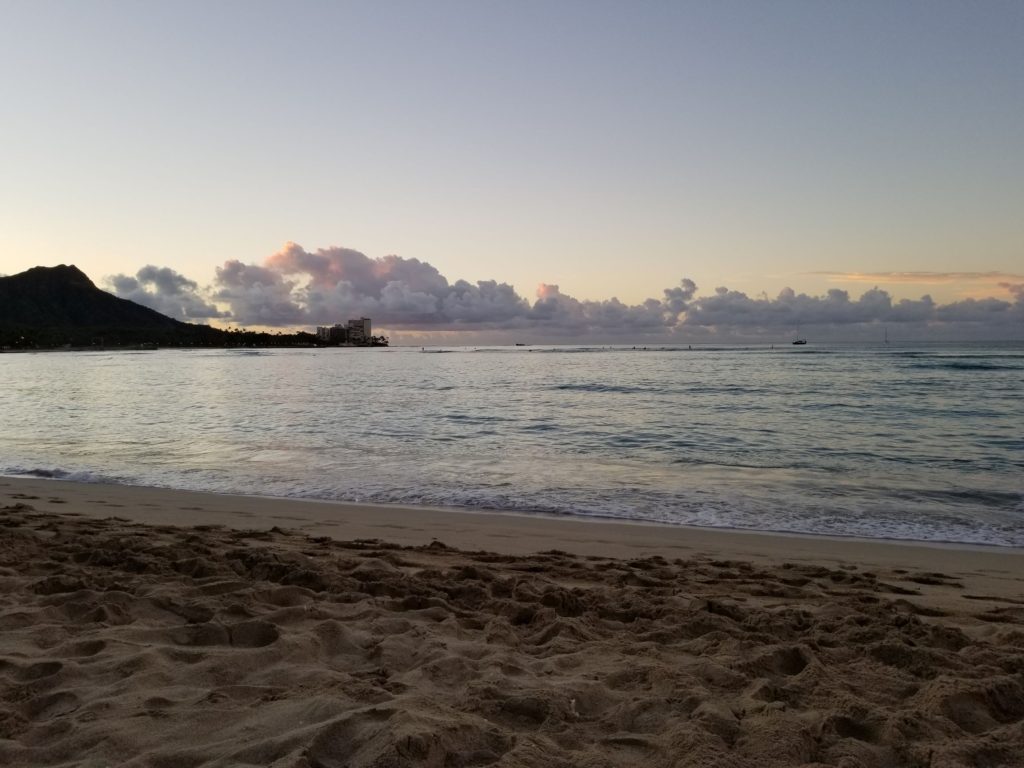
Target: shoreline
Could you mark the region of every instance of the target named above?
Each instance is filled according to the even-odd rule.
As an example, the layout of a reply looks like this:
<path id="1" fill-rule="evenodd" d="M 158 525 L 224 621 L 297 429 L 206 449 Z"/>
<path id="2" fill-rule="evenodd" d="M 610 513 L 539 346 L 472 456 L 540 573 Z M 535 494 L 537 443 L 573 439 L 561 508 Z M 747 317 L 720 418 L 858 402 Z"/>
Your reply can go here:
<path id="1" fill-rule="evenodd" d="M 78 482 L 64 479 L 0 476 L 0 505 L 26 502 L 42 513 L 72 513 L 99 519 L 114 517 L 145 524 L 178 526 L 217 525 L 233 529 L 268 530 L 275 527 L 311 536 L 325 536 L 342 541 L 375 539 L 403 546 L 425 546 L 436 540 L 456 549 L 520 556 L 557 549 L 576 555 L 626 559 L 636 557 L 710 557 L 773 565 L 784 562 L 838 566 L 850 565 L 892 571 L 952 571 L 977 583 L 979 591 L 1006 597 L 1024 597 L 1024 548 L 946 542 L 912 541 L 691 526 L 595 517 L 562 517 L 495 510 L 477 510 L 241 495 L 143 486 Z"/>
<path id="2" fill-rule="evenodd" d="M 325 505 L 335 507 L 343 513 L 347 511 L 362 512 L 373 510 L 397 512 L 401 514 L 429 514 L 480 515 L 574 523 L 616 525 L 674 530 L 729 534 L 819 540 L 834 542 L 860 542 L 866 544 L 889 544 L 931 548 L 994 552 L 1024 553 L 1024 546 L 954 541 L 955 540 L 870 537 L 853 534 L 832 534 L 797 531 L 676 523 L 638 518 L 621 518 L 606 514 L 577 514 L 479 507 L 443 506 L 439 505 L 366 501 L 351 501 L 312 497 L 297 497 L 198 490 L 165 486 L 153 486 L 130 483 L 73 480 L 57 476 L 0 474 L 0 486 L 5 481 L 21 481 L 49 483 L 65 483 L 72 486 L 124 488 L 146 492 L 153 491 L 162 493 L 185 494 L 267 502 Z"/>

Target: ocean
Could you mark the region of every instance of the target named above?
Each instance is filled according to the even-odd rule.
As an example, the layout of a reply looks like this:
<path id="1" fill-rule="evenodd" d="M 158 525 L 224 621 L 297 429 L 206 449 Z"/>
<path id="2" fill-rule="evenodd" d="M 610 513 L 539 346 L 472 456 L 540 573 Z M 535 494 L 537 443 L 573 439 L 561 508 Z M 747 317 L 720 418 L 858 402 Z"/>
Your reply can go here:
<path id="1" fill-rule="evenodd" d="M 515 347 L 434 349 L 223 350 L 1 354 L 0 362 L 0 473 L 258 495 L 453 507 L 786 532 L 1024 547 L 1024 345 L 810 345 L 804 347 Z"/>

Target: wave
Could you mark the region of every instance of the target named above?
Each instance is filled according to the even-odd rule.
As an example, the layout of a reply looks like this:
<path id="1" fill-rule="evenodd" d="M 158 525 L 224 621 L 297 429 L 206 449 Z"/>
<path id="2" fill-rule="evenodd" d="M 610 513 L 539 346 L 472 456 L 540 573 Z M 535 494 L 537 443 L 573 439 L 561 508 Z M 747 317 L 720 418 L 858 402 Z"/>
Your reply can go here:
<path id="1" fill-rule="evenodd" d="M 548 388 L 550 391 L 568 391 L 581 392 L 633 394 L 638 393 L 662 393 L 664 389 L 651 387 L 623 385 L 616 385 L 593 382 L 594 383 L 571 383 L 554 385 Z"/>
<path id="2" fill-rule="evenodd" d="M 516 421 L 513 419 L 496 415 L 452 413 L 442 416 L 445 420 L 474 425 Z"/>
<path id="3" fill-rule="evenodd" d="M 58 468 L 28 468 L 17 466 L 0 467 L 0 475 L 12 477 L 30 477 L 46 479 L 64 480 L 73 482 L 103 484 L 123 484 L 122 479 L 100 473 L 84 470 L 69 470 Z"/>
<path id="4" fill-rule="evenodd" d="M 960 360 L 939 361 L 924 363 L 914 363 L 908 366 L 910 368 L 930 370 L 975 371 L 1000 370 L 1023 370 L 1020 365 L 1010 365 L 993 362 L 965 360 Z"/>
<path id="5" fill-rule="evenodd" d="M 949 490 L 942 489 L 938 490 L 919 490 L 905 496 L 909 498 L 920 499 L 931 499 L 943 502 L 954 502 L 970 504 L 978 504 L 993 508 L 1005 508 L 1016 511 L 1024 509 L 1024 493 L 1017 491 L 1010 491 L 963 489 L 955 489 Z M 898 496 L 896 492 L 891 492 L 894 496 Z"/>
<path id="6" fill-rule="evenodd" d="M 621 498 L 610 498 L 566 501 L 550 497 L 544 499 L 472 489 L 438 491 L 424 488 L 384 491 L 368 495 L 343 492 L 334 494 L 331 500 L 342 502 L 367 502 L 413 506 L 436 507 L 581 519 L 596 519 L 626 523 L 649 523 L 723 530 L 756 531 L 789 535 L 804 535 L 1019 548 L 1024 545 L 1019 526 L 984 525 L 964 517 L 947 515 L 942 519 L 901 519 L 891 516 L 881 519 L 873 515 L 843 514 L 805 509 L 803 515 L 792 515 L 790 510 L 773 510 L 760 505 L 748 506 L 736 500 L 728 502 L 689 502 L 676 497 L 639 505 L 623 505 Z"/>
<path id="7" fill-rule="evenodd" d="M 660 352 L 683 353 L 712 352 L 732 353 L 745 352 L 766 353 L 773 350 L 777 352 L 790 350 L 789 346 L 780 343 L 773 346 L 769 341 L 761 344 L 724 346 L 708 345 L 665 345 L 651 344 L 596 346 L 535 346 L 513 347 L 479 347 L 471 349 L 455 349 L 450 351 L 495 354 L 518 354 L 523 353 L 563 355 L 568 354 L 585 354 L 639 352 Z M 791 351 L 806 354 L 832 354 L 832 350 L 820 349 L 792 349 Z"/>
<path id="8" fill-rule="evenodd" d="M 1021 494 L 995 491 L 949 491 L 889 492 L 890 500 L 911 501 L 968 500 L 1004 509 L 1015 522 L 982 523 L 965 515 L 946 513 L 932 517 L 910 517 L 903 519 L 888 513 L 880 517 L 867 506 L 857 510 L 806 506 L 795 515 L 791 504 L 781 508 L 738 498 L 697 500 L 674 494 L 656 494 L 641 500 L 631 493 L 628 501 L 620 494 L 598 494 L 588 498 L 512 493 L 504 490 L 510 483 L 499 484 L 503 490 L 467 487 L 411 487 L 402 489 L 305 487 L 293 485 L 256 490 L 251 486 L 180 478 L 170 484 L 143 477 L 120 478 L 89 471 L 56 468 L 11 466 L 0 468 L 0 475 L 39 478 L 86 483 L 180 488 L 193 491 L 355 503 L 373 503 L 455 508 L 470 510 L 660 524 L 732 530 L 754 530 L 778 533 L 1011 547 L 1023 547 L 1022 528 L 1015 518 L 1024 511 Z"/>
<path id="9" fill-rule="evenodd" d="M 610 384 L 595 382 L 580 382 L 553 385 L 544 388 L 549 391 L 556 391 L 594 393 L 674 395 L 702 395 L 706 394 L 735 395 L 755 395 L 762 394 L 766 391 L 764 387 L 750 386 L 739 384 L 701 385 L 686 383 L 681 386 L 673 387 L 642 385 L 628 385 Z"/>

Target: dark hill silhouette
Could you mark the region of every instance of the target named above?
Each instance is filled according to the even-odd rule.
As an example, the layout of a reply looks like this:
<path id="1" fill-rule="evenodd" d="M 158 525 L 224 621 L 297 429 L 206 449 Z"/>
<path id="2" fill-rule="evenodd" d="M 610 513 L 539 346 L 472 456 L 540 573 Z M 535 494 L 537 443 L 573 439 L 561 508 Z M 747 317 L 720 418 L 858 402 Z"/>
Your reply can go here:
<path id="1" fill-rule="evenodd" d="M 185 324 L 136 303 L 119 298 L 96 287 L 88 277 L 75 266 L 60 265 L 53 267 L 35 267 L 14 276 L 0 278 L 0 327 L 11 325 L 36 328 L 89 327 L 121 327 L 143 329 L 177 330 Z"/>
<path id="2" fill-rule="evenodd" d="M 39 348 L 104 346 L 109 347 L 148 345 L 185 346 L 278 346 L 313 343 L 315 336 L 303 333 L 285 335 L 224 330 L 178 321 L 141 305 L 115 296 L 98 288 L 83 272 L 73 265 L 61 265 L 53 267 L 35 267 L 16 275 L 0 278 L 0 348 Z"/>

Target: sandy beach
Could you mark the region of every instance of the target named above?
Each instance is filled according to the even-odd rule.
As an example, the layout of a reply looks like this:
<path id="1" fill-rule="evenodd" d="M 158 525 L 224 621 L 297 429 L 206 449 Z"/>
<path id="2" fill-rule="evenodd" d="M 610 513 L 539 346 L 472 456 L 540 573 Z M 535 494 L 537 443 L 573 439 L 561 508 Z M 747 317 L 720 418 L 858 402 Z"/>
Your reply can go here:
<path id="1" fill-rule="evenodd" d="M 110 766 L 844 766 L 1024 766 L 1024 551 L 796 536 L 438 510 L 322 503 L 0 477 L 0 764 Z"/>

